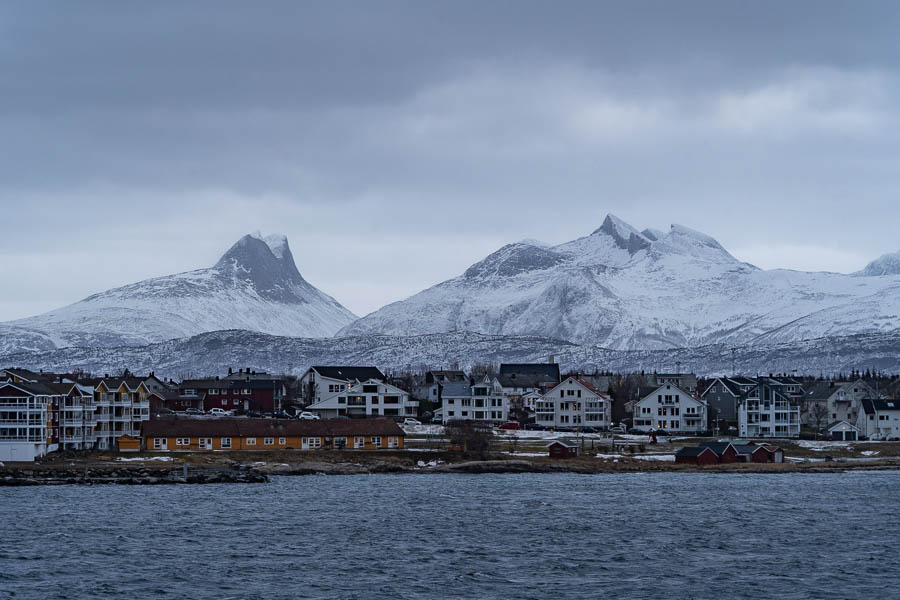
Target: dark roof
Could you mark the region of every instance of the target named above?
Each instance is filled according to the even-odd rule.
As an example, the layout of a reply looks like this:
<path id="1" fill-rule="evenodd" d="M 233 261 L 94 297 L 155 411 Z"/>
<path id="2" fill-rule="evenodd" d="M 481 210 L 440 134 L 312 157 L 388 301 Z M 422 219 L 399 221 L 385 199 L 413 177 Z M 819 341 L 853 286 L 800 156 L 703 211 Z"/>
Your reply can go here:
<path id="1" fill-rule="evenodd" d="M 732 445 L 739 454 L 753 454 L 762 449 L 771 452 L 771 449 L 765 446 L 752 444 L 740 444 L 738 445 Z"/>
<path id="2" fill-rule="evenodd" d="M 371 379 L 385 380 L 385 376 L 377 367 L 369 366 L 314 366 L 310 367 L 317 372 L 320 376 L 335 379 L 349 381 L 353 380 L 364 381 Z"/>
<path id="3" fill-rule="evenodd" d="M 698 456 L 707 451 L 716 452 L 710 448 L 706 446 L 702 446 L 688 447 L 687 446 L 680 449 L 676 454 L 676 456 L 681 456 L 694 457 Z"/>
<path id="4" fill-rule="evenodd" d="M 555 363 L 512 364 L 500 364 L 499 375 L 503 376 L 507 376 L 513 379 L 525 378 L 537 376 L 544 377 L 544 381 L 560 381 L 560 374 L 559 365 Z"/>
<path id="5" fill-rule="evenodd" d="M 231 437 L 344 436 L 406 436 L 404 432 L 395 421 L 387 419 L 343 419 L 309 420 L 243 419 L 198 419 L 172 417 L 147 421 L 142 422 L 142 437 Z"/>
<path id="6" fill-rule="evenodd" d="M 0 387 L 8 386 L 13 386 L 26 393 L 35 396 L 53 396 L 66 394 L 68 391 L 63 392 L 56 389 L 50 384 L 42 382 L 38 382 L 34 383 L 30 382 L 23 383 L 0 381 Z"/>
<path id="7" fill-rule="evenodd" d="M 718 455 L 722 455 L 726 450 L 730 446 L 735 447 L 729 442 L 711 442 L 707 443 L 702 443 L 697 446 L 703 448 L 708 448 L 713 451 Z"/>
<path id="8" fill-rule="evenodd" d="M 877 411 L 889 411 L 900 410 L 900 400 L 886 399 L 862 399 L 861 402 L 862 407 L 865 413 L 869 414 L 873 414 Z"/>
<path id="9" fill-rule="evenodd" d="M 19 378 L 21 378 L 30 381 L 39 381 L 48 377 L 45 375 L 21 368 L 5 368 L 3 370 L 8 372 Z"/>
<path id="10" fill-rule="evenodd" d="M 829 424 L 825 429 L 829 431 L 835 428 L 842 423 L 846 423 L 849 426 L 853 428 L 853 430 L 858 431 L 857 427 L 852 423 L 846 420 L 836 420 Z"/>
<path id="11" fill-rule="evenodd" d="M 576 441 L 565 439 L 559 439 L 557 440 L 553 440 L 544 447 L 550 447 L 550 446 L 558 444 L 568 448 L 576 448 L 580 445 Z"/>
<path id="12" fill-rule="evenodd" d="M 115 377 L 111 378 L 104 378 L 103 381 L 109 390 L 116 390 L 122 385 L 123 381 L 129 389 L 136 389 L 143 381 L 142 379 L 135 377 Z"/>
<path id="13" fill-rule="evenodd" d="M 228 388 L 231 384 L 230 379 L 229 381 L 212 378 L 206 378 L 204 379 L 188 379 L 184 380 L 179 384 L 179 388 L 195 389 Z"/>

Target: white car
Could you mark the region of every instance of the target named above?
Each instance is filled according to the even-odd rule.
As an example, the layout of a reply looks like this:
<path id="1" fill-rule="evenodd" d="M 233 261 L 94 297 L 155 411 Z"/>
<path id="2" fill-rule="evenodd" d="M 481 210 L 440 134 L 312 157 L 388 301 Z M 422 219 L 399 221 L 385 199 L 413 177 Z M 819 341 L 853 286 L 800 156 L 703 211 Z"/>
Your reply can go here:
<path id="1" fill-rule="evenodd" d="M 422 424 L 419 420 L 412 418 L 407 418 L 403 420 L 403 425 L 408 426 L 417 426 Z"/>
<path id="2" fill-rule="evenodd" d="M 207 413 L 213 416 L 220 417 L 229 416 L 230 414 L 229 412 L 221 408 L 211 408 Z"/>
<path id="3" fill-rule="evenodd" d="M 319 420 L 320 416 L 316 414 L 306 411 L 302 411 L 297 417 L 298 419 L 303 420 Z"/>

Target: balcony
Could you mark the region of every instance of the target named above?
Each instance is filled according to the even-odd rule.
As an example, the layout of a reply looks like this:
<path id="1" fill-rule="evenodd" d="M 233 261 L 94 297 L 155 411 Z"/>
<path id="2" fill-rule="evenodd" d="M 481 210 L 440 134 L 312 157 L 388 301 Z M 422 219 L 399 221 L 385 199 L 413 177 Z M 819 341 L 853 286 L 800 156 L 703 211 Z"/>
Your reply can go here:
<path id="1" fill-rule="evenodd" d="M 84 418 L 80 417 L 67 417 L 60 420 L 61 425 L 66 426 L 72 426 L 79 427 L 84 424 Z"/>

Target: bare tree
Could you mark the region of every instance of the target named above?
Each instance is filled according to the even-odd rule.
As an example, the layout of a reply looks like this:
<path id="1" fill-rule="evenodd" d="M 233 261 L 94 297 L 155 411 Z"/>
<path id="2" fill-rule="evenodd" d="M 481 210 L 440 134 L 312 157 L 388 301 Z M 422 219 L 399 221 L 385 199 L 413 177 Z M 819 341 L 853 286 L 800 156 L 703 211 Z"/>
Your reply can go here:
<path id="1" fill-rule="evenodd" d="M 477 452 L 481 454 L 483 459 L 494 446 L 494 438 L 493 434 L 489 429 L 477 426 L 474 422 L 468 421 L 452 421 L 445 425 L 445 434 L 452 446 L 459 448 L 464 452 Z"/>
<path id="2" fill-rule="evenodd" d="M 810 420 L 814 423 L 816 436 L 817 438 L 823 426 L 827 421 L 829 410 L 826 402 L 816 401 L 814 402 L 808 402 L 805 408 Z"/>

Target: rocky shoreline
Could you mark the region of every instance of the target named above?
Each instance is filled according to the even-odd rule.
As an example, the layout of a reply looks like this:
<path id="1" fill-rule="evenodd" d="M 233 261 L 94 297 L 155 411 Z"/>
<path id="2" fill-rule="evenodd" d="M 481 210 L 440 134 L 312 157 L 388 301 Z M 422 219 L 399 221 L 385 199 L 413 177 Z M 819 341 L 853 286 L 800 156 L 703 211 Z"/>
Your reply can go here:
<path id="1" fill-rule="evenodd" d="M 56 468 L 4 469 L 0 470 L 0 486 L 73 485 L 102 485 L 107 484 L 126 485 L 214 484 L 219 483 L 264 483 L 270 481 L 267 475 L 255 469 L 184 469 L 134 467 L 86 468 Z"/>
<path id="2" fill-rule="evenodd" d="M 353 460 L 340 460 L 333 456 L 310 456 L 298 462 L 295 455 L 255 461 L 236 461 L 232 459 L 221 459 L 216 462 L 156 465 L 151 460 L 119 464 L 83 462 L 7 465 L 0 467 L 0 486 L 71 485 L 160 485 L 233 483 L 266 483 L 274 476 L 405 474 L 416 475 L 445 474 L 506 474 L 525 473 L 546 474 L 565 473 L 588 474 L 633 473 L 698 473 L 739 474 L 842 473 L 853 470 L 900 470 L 900 459 L 861 462 L 841 460 L 818 462 L 768 464 L 746 463 L 703 466 L 631 459 L 607 460 L 585 457 L 567 460 L 553 460 L 546 458 L 512 458 L 494 454 L 486 456 L 443 455 L 445 460 L 422 461 L 406 456 L 353 457 Z"/>

